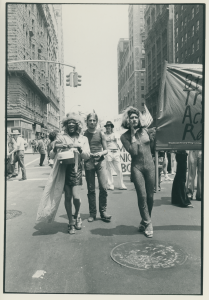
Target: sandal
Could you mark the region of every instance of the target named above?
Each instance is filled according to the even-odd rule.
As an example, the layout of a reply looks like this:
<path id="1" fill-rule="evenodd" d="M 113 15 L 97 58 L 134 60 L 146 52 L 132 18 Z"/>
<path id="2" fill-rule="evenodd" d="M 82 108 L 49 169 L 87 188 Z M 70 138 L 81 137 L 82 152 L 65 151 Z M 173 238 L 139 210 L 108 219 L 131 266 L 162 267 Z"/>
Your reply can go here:
<path id="1" fill-rule="evenodd" d="M 68 228 L 68 233 L 71 234 L 75 234 L 75 225 L 70 225 L 69 223 Z"/>
<path id="2" fill-rule="evenodd" d="M 153 229 L 152 224 L 148 224 L 146 228 L 145 227 L 144 235 L 149 238 L 152 238 L 153 236 Z"/>
<path id="3" fill-rule="evenodd" d="M 77 217 L 75 220 L 75 229 L 80 230 L 81 230 L 82 226 L 82 221 L 81 217 Z"/>

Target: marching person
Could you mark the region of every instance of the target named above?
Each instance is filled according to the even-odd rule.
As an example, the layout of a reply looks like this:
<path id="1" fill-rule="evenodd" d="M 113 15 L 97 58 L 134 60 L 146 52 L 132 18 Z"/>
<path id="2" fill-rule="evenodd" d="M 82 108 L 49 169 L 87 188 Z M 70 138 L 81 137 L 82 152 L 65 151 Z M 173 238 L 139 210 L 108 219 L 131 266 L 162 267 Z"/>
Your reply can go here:
<path id="1" fill-rule="evenodd" d="M 31 143 L 33 151 L 33 153 L 34 155 L 37 150 L 37 141 L 35 138 Z"/>
<path id="2" fill-rule="evenodd" d="M 90 159 L 85 162 L 85 172 L 87 184 L 88 192 L 88 196 L 90 216 L 88 219 L 89 222 L 93 222 L 96 218 L 97 211 L 96 206 L 95 178 L 95 174 L 97 174 L 99 185 L 99 209 L 101 218 L 103 221 L 110 222 L 111 216 L 106 213 L 107 203 L 107 182 L 106 165 L 104 157 L 107 153 L 107 146 L 105 137 L 101 130 L 96 129 L 98 122 L 98 118 L 97 114 L 93 112 L 87 115 L 87 129 L 84 134 L 88 139 L 90 148 Z"/>
<path id="3" fill-rule="evenodd" d="M 131 164 L 131 178 L 136 190 L 137 194 L 139 211 L 142 219 L 140 223 L 139 230 L 140 232 L 144 232 L 145 236 L 150 238 L 153 237 L 153 228 L 151 218 L 151 214 L 153 206 L 154 181 L 155 177 L 155 170 L 150 147 L 150 137 L 147 130 L 145 126 L 145 121 L 143 118 L 143 116 L 139 110 L 131 106 L 124 111 L 121 127 L 128 129 L 121 137 L 121 141 L 126 150 L 126 151 L 130 153 L 132 159 Z"/>
<path id="4" fill-rule="evenodd" d="M 12 133 L 13 137 L 14 137 L 15 141 L 16 142 L 15 147 L 14 164 L 18 162 L 19 167 L 20 166 L 22 173 L 22 178 L 18 180 L 21 181 L 28 179 L 26 177 L 26 170 L 24 164 L 24 148 L 25 150 L 24 143 L 25 143 L 23 138 L 19 136 L 21 135 L 20 134 L 18 130 L 14 130 Z M 15 172 L 12 177 L 18 176 L 17 175 Z"/>
<path id="5" fill-rule="evenodd" d="M 54 161 L 54 160 L 50 158 L 50 153 L 53 149 L 55 138 L 56 140 L 57 132 L 55 131 L 53 131 L 49 133 L 49 138 L 50 142 L 47 145 L 47 149 L 48 161 L 50 166 L 53 167 Z"/>
<path id="6" fill-rule="evenodd" d="M 38 165 L 43 166 L 43 163 L 45 159 L 46 153 L 46 146 L 44 140 L 44 134 L 41 134 L 40 139 L 38 143 L 38 150 L 40 154 L 40 164 Z"/>
<path id="7" fill-rule="evenodd" d="M 172 191 L 172 196 L 171 200 L 172 204 L 177 205 L 181 207 L 193 208 L 189 198 L 186 194 L 186 187 L 185 185 L 186 181 L 187 161 L 187 155 L 188 155 L 185 150 L 178 150 L 176 153 L 177 168 L 175 177 L 173 182 Z"/>
<path id="8" fill-rule="evenodd" d="M 14 139 L 11 135 L 11 133 L 8 129 L 7 132 L 7 179 L 11 179 L 9 178 L 14 177 L 14 154 L 16 147 L 15 145 L 16 143 Z"/>
<path id="9" fill-rule="evenodd" d="M 164 180 L 167 181 L 172 181 L 172 180 L 168 175 L 168 160 L 167 151 L 165 151 L 164 155 L 163 166 Z"/>
<path id="10" fill-rule="evenodd" d="M 191 201 L 193 198 L 193 196 L 195 188 L 195 179 L 197 175 L 197 189 L 196 200 L 201 200 L 201 171 L 202 151 L 196 150 L 191 150 L 189 151 L 188 160 L 188 171 L 186 189 L 187 196 Z"/>
<path id="11" fill-rule="evenodd" d="M 117 185 L 120 190 L 127 190 L 127 188 L 123 182 L 123 177 L 121 167 L 120 155 L 120 151 L 118 149 L 117 141 L 115 135 L 113 131 L 114 126 L 112 122 L 107 120 L 106 125 L 103 126 L 106 128 L 105 136 L 107 144 L 108 154 L 105 156 L 107 169 L 107 189 L 112 190 L 114 190 L 114 182 L 112 173 L 114 169 L 117 174 L 117 179 L 118 183 Z"/>
<path id="12" fill-rule="evenodd" d="M 57 160 L 57 156 L 55 156 L 55 160 L 54 167 L 51 172 L 40 203 L 37 215 L 36 222 L 50 222 L 54 219 L 62 196 L 63 188 L 65 192 L 65 207 L 69 221 L 68 230 L 68 234 L 75 234 L 75 229 L 80 230 L 82 227 L 82 221 L 80 215 L 80 208 L 81 204 L 80 193 L 80 187 L 82 184 L 82 166 L 81 162 L 83 158 L 85 160 L 90 158 L 90 151 L 88 141 L 88 139 L 81 134 L 81 131 L 84 123 L 80 115 L 73 113 L 68 113 L 62 122 L 64 129 L 64 134 L 57 134 L 54 144 L 54 152 L 56 153 L 64 150 L 65 151 L 71 149 L 78 154 L 78 169 L 76 170 L 75 163 L 67 164 L 61 163 Z M 72 213 L 72 198 L 75 209 L 74 216 Z"/>

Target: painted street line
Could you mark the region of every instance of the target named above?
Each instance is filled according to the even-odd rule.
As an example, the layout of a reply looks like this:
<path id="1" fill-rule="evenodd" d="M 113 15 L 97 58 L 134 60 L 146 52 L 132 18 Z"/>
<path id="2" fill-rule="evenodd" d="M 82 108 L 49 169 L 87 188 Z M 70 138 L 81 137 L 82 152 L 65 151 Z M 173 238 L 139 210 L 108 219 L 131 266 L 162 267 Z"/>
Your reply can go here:
<path id="1" fill-rule="evenodd" d="M 46 272 L 46 271 L 41 270 L 37 270 L 33 276 L 31 277 L 34 278 L 43 278 L 43 277 Z"/>
<path id="2" fill-rule="evenodd" d="M 36 158 L 36 159 L 26 164 L 25 167 L 40 159 L 41 158 Z"/>

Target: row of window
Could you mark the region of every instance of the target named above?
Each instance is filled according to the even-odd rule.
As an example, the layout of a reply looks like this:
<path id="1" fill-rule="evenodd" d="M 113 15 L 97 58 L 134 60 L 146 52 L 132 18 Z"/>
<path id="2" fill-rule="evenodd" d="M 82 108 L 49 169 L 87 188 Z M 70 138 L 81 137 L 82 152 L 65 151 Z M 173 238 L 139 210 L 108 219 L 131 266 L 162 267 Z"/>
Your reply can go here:
<path id="1" fill-rule="evenodd" d="M 191 36 L 194 36 L 195 30 L 195 26 L 193 25 L 191 29 Z M 199 30 L 199 24 L 200 26 L 199 19 L 196 23 L 196 32 L 200 31 Z M 176 26 L 175 33 L 176 37 L 177 37 L 179 32 L 179 28 L 177 27 Z M 181 26 L 181 32 L 183 29 L 183 27 L 186 27 L 185 23 L 182 21 Z"/>
<path id="2" fill-rule="evenodd" d="M 199 50 L 199 39 L 197 39 L 196 44 L 196 51 Z M 195 51 L 195 45 L 193 42 L 192 46 L 191 50 L 192 48 L 192 55 Z M 179 46 L 177 41 L 176 46 L 176 51 L 179 51 Z M 182 38 L 181 47 L 183 47 L 183 36 Z"/>
<path id="3" fill-rule="evenodd" d="M 124 70 L 121 78 L 121 84 L 119 84 L 120 87 L 124 85 L 124 84 L 133 72 L 134 70 L 134 62 L 132 59 L 132 63 L 128 63 L 128 64 Z M 145 59 L 141 59 L 141 68 L 144 69 L 145 69 Z M 141 72 L 142 74 L 144 73 L 142 72 Z M 133 60 L 133 57 L 132 58 Z"/>
<path id="4" fill-rule="evenodd" d="M 195 10 L 197 15 L 198 11 L 199 13 L 199 5 L 194 5 L 196 6 L 192 7 L 191 14 L 191 19 L 193 19 L 195 15 Z M 177 12 L 175 15 L 175 20 L 178 21 L 179 16 Z M 182 12 L 184 8 L 182 4 L 181 8 Z"/>

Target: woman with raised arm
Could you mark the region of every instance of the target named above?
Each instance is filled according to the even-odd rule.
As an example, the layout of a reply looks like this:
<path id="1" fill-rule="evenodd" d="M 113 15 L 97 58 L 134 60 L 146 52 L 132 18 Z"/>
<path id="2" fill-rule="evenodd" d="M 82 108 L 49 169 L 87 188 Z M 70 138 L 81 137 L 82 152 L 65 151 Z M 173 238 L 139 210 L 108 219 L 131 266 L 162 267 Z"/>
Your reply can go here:
<path id="1" fill-rule="evenodd" d="M 144 233 L 146 237 L 153 237 L 153 228 L 151 218 L 151 214 L 153 206 L 154 181 L 155 179 L 155 170 L 150 147 L 150 134 L 146 128 L 145 119 L 141 112 L 137 109 L 133 107 L 128 107 L 123 115 L 122 126 L 123 128 L 128 129 L 121 137 L 121 141 L 124 146 L 126 151 L 130 153 L 132 159 L 131 166 L 131 178 L 136 190 L 137 194 L 139 211 L 142 219 L 139 226 L 139 231 Z"/>

